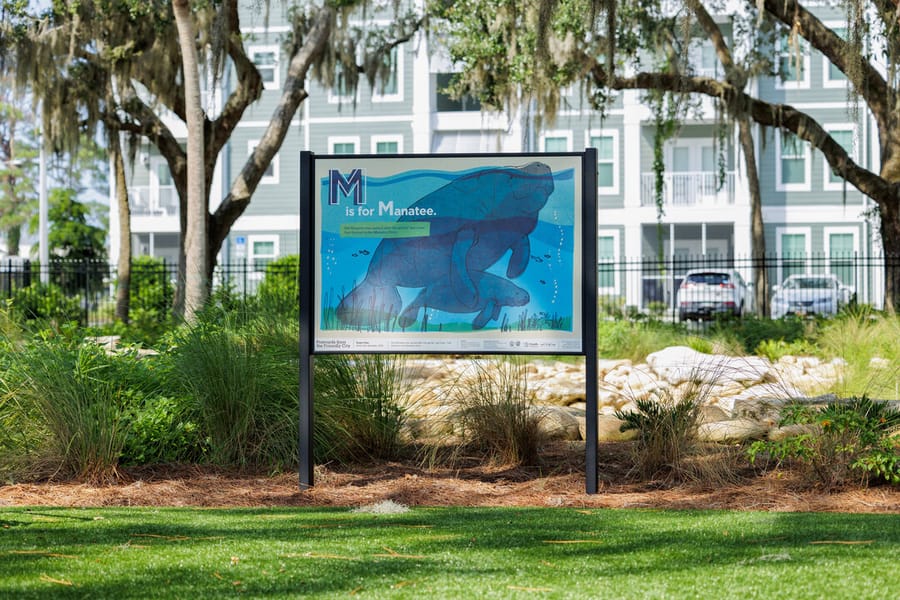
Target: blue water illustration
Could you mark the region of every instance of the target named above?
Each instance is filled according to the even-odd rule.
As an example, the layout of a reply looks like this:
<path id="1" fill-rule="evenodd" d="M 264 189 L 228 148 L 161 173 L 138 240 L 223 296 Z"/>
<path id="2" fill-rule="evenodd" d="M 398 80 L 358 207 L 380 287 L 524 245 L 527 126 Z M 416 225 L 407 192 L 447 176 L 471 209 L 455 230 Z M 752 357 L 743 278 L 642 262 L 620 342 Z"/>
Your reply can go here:
<path id="1" fill-rule="evenodd" d="M 365 178 L 364 205 L 343 201 L 334 205 L 327 204 L 329 181 L 323 177 L 320 251 L 322 275 L 321 330 L 461 332 L 482 330 L 523 331 L 544 330 L 573 331 L 574 185 L 572 169 L 552 173 L 542 162 L 519 167 L 485 167 L 460 171 L 414 170 L 383 178 Z"/>

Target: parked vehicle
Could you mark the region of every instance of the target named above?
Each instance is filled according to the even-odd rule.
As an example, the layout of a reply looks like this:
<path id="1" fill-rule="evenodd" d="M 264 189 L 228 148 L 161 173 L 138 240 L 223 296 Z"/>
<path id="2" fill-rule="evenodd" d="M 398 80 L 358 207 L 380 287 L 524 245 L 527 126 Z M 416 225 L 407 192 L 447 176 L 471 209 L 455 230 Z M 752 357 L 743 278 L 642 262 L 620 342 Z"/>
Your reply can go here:
<path id="1" fill-rule="evenodd" d="M 836 315 L 840 309 L 850 301 L 853 292 L 851 288 L 841 283 L 835 275 L 820 274 L 818 275 L 791 275 L 779 286 L 774 286 L 771 302 L 771 317 L 775 319 L 790 315 L 795 315 L 801 317 L 813 315 Z"/>
<path id="2" fill-rule="evenodd" d="M 683 279 L 677 293 L 678 316 L 680 320 L 709 320 L 719 317 L 740 317 L 747 307 L 748 297 L 747 286 L 740 274 L 734 270 L 701 269 L 689 271 Z"/>

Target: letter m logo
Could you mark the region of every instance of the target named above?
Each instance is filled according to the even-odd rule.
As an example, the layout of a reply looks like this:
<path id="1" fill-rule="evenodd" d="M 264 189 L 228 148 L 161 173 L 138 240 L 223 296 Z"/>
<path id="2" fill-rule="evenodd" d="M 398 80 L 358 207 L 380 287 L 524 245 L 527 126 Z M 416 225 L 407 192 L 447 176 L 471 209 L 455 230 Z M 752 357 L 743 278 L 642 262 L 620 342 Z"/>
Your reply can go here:
<path id="1" fill-rule="evenodd" d="M 340 199 L 344 197 L 352 197 L 354 205 L 362 205 L 366 204 L 364 192 L 364 177 L 362 169 L 352 169 L 346 179 L 340 171 L 330 168 L 328 178 L 328 201 L 329 205 L 336 205 L 340 204 Z"/>

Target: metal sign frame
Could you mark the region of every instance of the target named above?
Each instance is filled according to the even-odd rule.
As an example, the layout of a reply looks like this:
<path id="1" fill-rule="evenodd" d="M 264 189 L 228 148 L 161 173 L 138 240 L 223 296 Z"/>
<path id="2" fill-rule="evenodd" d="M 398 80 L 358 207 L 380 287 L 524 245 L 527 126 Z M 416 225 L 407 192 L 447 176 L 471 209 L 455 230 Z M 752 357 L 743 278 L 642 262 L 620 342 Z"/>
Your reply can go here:
<path id="1" fill-rule="evenodd" d="M 584 356 L 586 372 L 586 493 L 597 492 L 597 150 L 590 148 L 580 153 L 411 155 L 316 155 L 305 150 L 300 156 L 300 324 L 299 473 L 301 490 L 313 486 L 313 368 L 315 355 L 331 353 L 450 354 L 547 354 Z"/>

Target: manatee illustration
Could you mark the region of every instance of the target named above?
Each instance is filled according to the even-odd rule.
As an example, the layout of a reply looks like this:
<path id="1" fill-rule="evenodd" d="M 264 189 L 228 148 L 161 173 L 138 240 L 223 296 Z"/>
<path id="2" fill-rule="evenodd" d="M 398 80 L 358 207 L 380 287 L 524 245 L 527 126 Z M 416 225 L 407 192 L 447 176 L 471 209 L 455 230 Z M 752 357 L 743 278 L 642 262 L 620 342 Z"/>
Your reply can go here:
<path id="1" fill-rule="evenodd" d="M 342 323 L 352 326 L 367 326 L 400 314 L 402 301 L 397 288 L 430 288 L 447 285 L 460 305 L 472 306 L 478 302 L 478 288 L 471 273 L 485 272 L 511 250 L 511 255 L 506 270 L 507 277 L 514 278 L 522 274 L 527 266 L 531 255 L 529 235 L 536 227 L 540 210 L 545 206 L 554 188 L 551 169 L 545 163 L 533 162 L 521 167 L 500 167 L 484 169 L 463 175 L 421 198 L 411 206 L 416 214 L 399 217 L 400 222 L 429 222 L 429 236 L 383 239 L 373 253 L 365 278 L 337 306 L 336 315 Z"/>
<path id="2" fill-rule="evenodd" d="M 446 281 L 425 288 L 419 294 L 402 312 L 398 321 L 401 327 L 407 328 L 416 321 L 421 308 L 430 308 L 453 313 L 465 313 L 478 312 L 472 323 L 473 329 L 481 329 L 491 320 L 497 320 L 503 306 L 525 306 L 530 300 L 530 296 L 526 290 L 499 276 L 481 272 L 469 273 L 477 289 L 477 295 L 474 302 L 466 303 L 455 297 L 450 283 Z"/>

